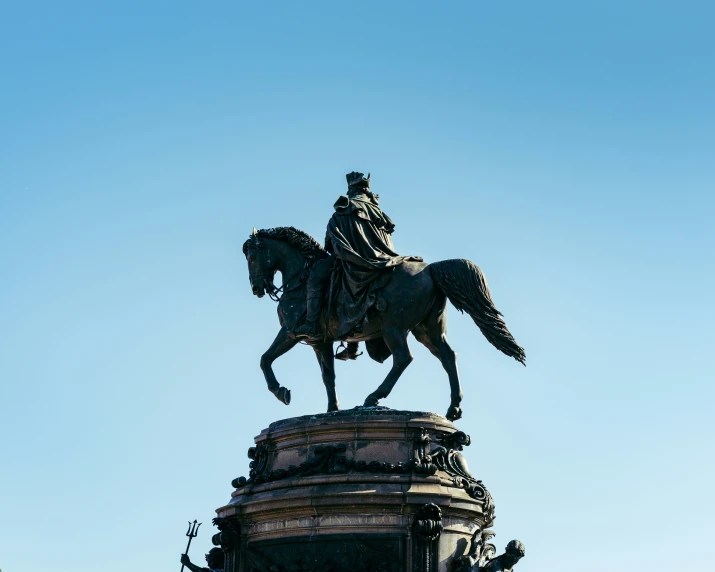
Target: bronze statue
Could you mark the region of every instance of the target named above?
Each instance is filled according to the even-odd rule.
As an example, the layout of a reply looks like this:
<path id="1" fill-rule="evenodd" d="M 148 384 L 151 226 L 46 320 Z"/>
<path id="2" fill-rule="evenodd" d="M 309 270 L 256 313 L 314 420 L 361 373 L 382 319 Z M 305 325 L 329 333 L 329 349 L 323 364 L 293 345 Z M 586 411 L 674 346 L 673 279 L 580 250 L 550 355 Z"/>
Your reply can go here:
<path id="1" fill-rule="evenodd" d="M 481 567 L 485 565 L 488 560 L 494 557 L 496 550 L 495 546 L 488 541 L 495 536 L 494 532 L 490 529 L 483 530 L 478 528 L 472 537 L 470 549 L 468 553 L 456 559 L 453 563 L 451 572 L 475 572 L 481 570 Z"/>
<path id="2" fill-rule="evenodd" d="M 381 385 L 366 398 L 364 406 L 374 406 L 387 397 L 412 358 L 407 341 L 410 332 L 440 360 L 448 375 L 451 391 L 451 403 L 446 415 L 451 420 L 460 419 L 462 395 L 454 352 L 446 340 L 446 300 L 450 300 L 457 309 L 468 313 L 490 343 L 507 355 L 525 364 L 525 351 L 517 344 L 492 301 L 485 277 L 479 268 L 468 260 L 456 259 L 427 264 L 418 258 L 397 255 L 392 248 L 391 233 L 395 225 L 377 206 L 377 196 L 369 192 L 369 180 L 358 173 L 350 173 L 348 197 L 338 202 L 328 227 L 328 251 L 307 234 L 292 227 L 284 227 L 255 231 L 242 247 L 248 263 L 252 292 L 260 298 L 266 293 L 277 302 L 281 328 L 272 345 L 262 356 L 261 365 L 269 390 L 285 404 L 290 404 L 290 391 L 279 384 L 271 367 L 273 361 L 302 341 L 313 347 L 319 362 L 328 397 L 328 411 L 339 410 L 335 384 L 333 341 L 365 342 L 369 356 L 380 362 L 393 355 L 392 368 Z M 282 272 L 283 284 L 277 289 L 273 282 L 276 271 Z"/>
<path id="3" fill-rule="evenodd" d="M 513 540 L 507 545 L 505 553 L 495 558 L 496 549 L 493 544 L 487 543 L 494 535 L 493 531 L 488 530 L 477 530 L 473 536 L 469 553 L 455 559 L 452 565 L 452 572 L 512 572 L 513 568 L 525 554 L 524 544 L 517 540 Z"/>
<path id="4" fill-rule="evenodd" d="M 214 547 L 204 556 L 208 567 L 203 567 L 193 564 L 187 554 L 182 554 L 180 560 L 183 565 L 193 572 L 223 572 L 224 568 L 224 553 L 220 548 Z"/>
<path id="5" fill-rule="evenodd" d="M 370 177 L 358 172 L 352 172 L 347 175 L 348 193 L 337 200 L 334 206 L 335 211 L 328 224 L 325 241 L 325 250 L 332 255 L 313 264 L 307 283 L 307 314 L 304 324 L 294 331 L 296 338 L 318 336 L 317 324 L 322 306 L 323 288 L 336 264 L 340 264 L 342 282 L 336 296 L 336 305 L 339 314 L 338 339 L 342 339 L 352 333 L 361 332 L 369 308 L 378 303 L 378 294 L 389 278 L 388 270 L 394 268 L 410 257 L 400 256 L 394 250 L 391 235 L 396 227 L 391 219 L 381 211 L 378 205 L 379 196 L 370 192 Z"/>
<path id="6" fill-rule="evenodd" d="M 515 566 L 525 554 L 525 548 L 523 543 L 518 540 L 512 540 L 506 547 L 505 553 L 491 560 L 489 560 L 480 568 L 480 572 L 511 572 Z"/>

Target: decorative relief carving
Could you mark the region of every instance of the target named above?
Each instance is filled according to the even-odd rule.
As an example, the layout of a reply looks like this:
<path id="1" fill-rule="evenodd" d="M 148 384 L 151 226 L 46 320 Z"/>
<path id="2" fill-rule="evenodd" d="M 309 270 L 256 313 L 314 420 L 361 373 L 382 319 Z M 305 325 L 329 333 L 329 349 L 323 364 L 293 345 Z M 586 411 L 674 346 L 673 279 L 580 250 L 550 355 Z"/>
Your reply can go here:
<path id="1" fill-rule="evenodd" d="M 482 502 L 487 527 L 494 521 L 494 503 L 491 495 L 481 481 L 474 478 L 469 471 L 467 461 L 460 451 L 471 443 L 471 437 L 460 430 L 450 433 L 437 433 L 433 439 L 426 429 L 421 427 L 417 430 L 413 439 L 413 457 L 410 462 L 356 461 L 345 457 L 346 445 L 328 445 L 315 448 L 311 458 L 297 466 L 293 464 L 287 468 L 268 471 L 270 455 L 275 452 L 275 447 L 270 443 L 263 443 L 249 449 L 247 454 L 251 460 L 249 478 L 240 477 L 231 483 L 237 488 L 250 484 L 257 485 L 296 476 L 308 476 L 322 474 L 341 474 L 353 472 L 392 474 L 405 474 L 434 475 L 441 471 L 452 477 L 453 485 L 463 489 L 473 498 Z"/>
<path id="2" fill-rule="evenodd" d="M 231 485 L 237 488 L 253 482 L 264 474 L 268 465 L 269 455 L 275 451 L 275 447 L 269 442 L 259 444 L 254 447 L 250 447 L 247 452 L 247 457 L 252 460 L 249 464 L 249 479 L 243 476 L 233 480 Z"/>
<path id="3" fill-rule="evenodd" d="M 217 547 L 211 550 L 222 554 L 223 566 L 220 568 L 226 572 L 235 572 L 238 568 L 237 562 L 240 549 L 240 521 L 235 518 L 222 518 L 218 517 L 213 519 L 213 523 L 220 531 L 212 537 L 212 543 Z M 209 569 L 214 568 L 209 565 Z"/>
<path id="4" fill-rule="evenodd" d="M 413 528 L 414 533 L 413 540 L 413 571 L 418 572 L 437 572 L 439 565 L 439 544 L 438 539 L 443 530 L 441 510 L 437 505 L 430 503 L 420 507 L 416 513 Z"/>
<path id="5" fill-rule="evenodd" d="M 419 428 L 414 440 L 415 459 L 413 460 L 414 472 L 421 474 L 435 474 L 438 470 L 446 473 L 452 477 L 452 481 L 455 486 L 462 488 L 473 498 L 483 502 L 483 510 L 487 527 L 493 522 L 495 508 L 492 496 L 481 481 L 474 478 L 469 471 L 466 459 L 461 453 L 464 447 L 471 444 L 471 437 L 462 431 L 456 431 L 452 433 L 438 433 L 434 439 L 435 445 L 431 447 L 432 439 L 424 428 Z"/>
<path id="6" fill-rule="evenodd" d="M 436 505 L 431 503 L 421 506 L 418 510 L 415 517 L 414 528 L 416 535 L 421 539 L 427 541 L 432 541 L 437 539 L 440 535 L 443 529 L 441 509 Z"/>
<path id="7" fill-rule="evenodd" d="M 444 472 L 451 476 L 454 485 L 464 489 L 473 499 L 482 501 L 484 514 L 487 527 L 494 521 L 494 512 L 495 508 L 492 496 L 481 481 L 474 478 L 470 472 L 466 459 L 461 453 L 464 447 L 471 444 L 471 437 L 462 431 L 456 431 L 452 433 L 441 433 L 436 436 L 435 440 L 438 444 L 431 448 L 421 461 L 422 465 L 434 465 L 437 470 Z"/>
<path id="8" fill-rule="evenodd" d="M 219 546 L 226 552 L 238 546 L 240 538 L 240 522 L 236 519 L 218 517 L 213 519 L 213 524 L 218 528 L 220 532 L 212 536 L 212 542 L 215 546 Z"/>
<path id="9" fill-rule="evenodd" d="M 262 474 L 266 470 L 268 459 L 270 453 L 274 452 L 274 447 L 270 444 L 260 444 L 255 447 L 249 448 L 247 453 L 249 458 L 253 460 L 249 465 L 249 477 L 254 478 Z"/>
<path id="10" fill-rule="evenodd" d="M 447 434 L 439 434 L 436 439 L 442 445 L 450 449 L 454 449 L 459 451 L 463 450 L 463 447 L 471 445 L 471 437 L 462 431 L 457 431 Z"/>
<path id="11" fill-rule="evenodd" d="M 433 475 L 437 472 L 438 468 L 432 461 L 430 453 L 430 447 L 431 439 L 425 428 L 420 427 L 417 431 L 413 440 L 414 448 L 414 457 L 412 463 L 413 472 L 426 475 Z"/>
<path id="12" fill-rule="evenodd" d="M 292 465 L 287 468 L 266 472 L 264 467 L 263 472 L 258 472 L 248 479 L 241 477 L 232 482 L 234 487 L 244 486 L 248 484 L 259 484 L 276 481 L 295 476 L 309 476 L 321 474 L 341 474 L 353 471 L 358 472 L 394 474 L 407 474 L 411 472 L 411 463 L 392 463 L 380 461 L 356 461 L 345 457 L 346 446 L 340 445 L 338 446 L 324 446 L 318 447 L 313 451 L 314 457 L 297 466 Z"/>

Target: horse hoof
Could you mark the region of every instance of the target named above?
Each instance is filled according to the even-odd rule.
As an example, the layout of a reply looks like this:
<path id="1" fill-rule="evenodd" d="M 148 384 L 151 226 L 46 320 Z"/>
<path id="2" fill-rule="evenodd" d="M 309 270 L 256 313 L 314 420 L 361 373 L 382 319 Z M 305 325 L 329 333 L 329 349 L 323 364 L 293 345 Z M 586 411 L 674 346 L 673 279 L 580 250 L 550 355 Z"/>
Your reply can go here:
<path id="1" fill-rule="evenodd" d="M 328 406 L 327 413 L 339 411 L 339 406 L 336 402 L 336 404 L 329 404 Z"/>
<path id="2" fill-rule="evenodd" d="M 291 401 L 291 394 L 290 390 L 284 387 L 280 387 L 275 394 L 278 400 L 285 404 L 285 405 L 289 405 Z"/>
<path id="3" fill-rule="evenodd" d="M 462 416 L 462 409 L 459 407 L 454 406 L 450 406 L 446 415 L 446 418 L 451 421 L 459 420 Z"/>
<path id="4" fill-rule="evenodd" d="M 363 405 L 363 407 L 370 407 L 377 406 L 379 403 L 379 399 L 375 397 L 371 396 L 368 396 L 365 401 Z"/>

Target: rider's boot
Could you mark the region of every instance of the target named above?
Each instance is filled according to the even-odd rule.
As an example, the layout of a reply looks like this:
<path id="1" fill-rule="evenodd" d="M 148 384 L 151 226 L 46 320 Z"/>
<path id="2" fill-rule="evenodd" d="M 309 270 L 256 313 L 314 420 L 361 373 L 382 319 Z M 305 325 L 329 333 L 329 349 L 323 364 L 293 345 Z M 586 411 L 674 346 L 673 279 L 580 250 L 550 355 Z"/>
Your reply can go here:
<path id="1" fill-rule="evenodd" d="M 307 316 L 305 322 L 299 327 L 294 330 L 293 333 L 296 338 L 316 337 L 318 334 L 317 322 L 319 318 L 321 307 L 321 296 L 316 296 L 307 299 Z"/>
<path id="2" fill-rule="evenodd" d="M 362 354 L 358 353 L 359 343 L 357 342 L 348 342 L 347 347 L 336 353 L 335 357 L 336 359 L 345 361 L 350 360 L 354 360 Z"/>

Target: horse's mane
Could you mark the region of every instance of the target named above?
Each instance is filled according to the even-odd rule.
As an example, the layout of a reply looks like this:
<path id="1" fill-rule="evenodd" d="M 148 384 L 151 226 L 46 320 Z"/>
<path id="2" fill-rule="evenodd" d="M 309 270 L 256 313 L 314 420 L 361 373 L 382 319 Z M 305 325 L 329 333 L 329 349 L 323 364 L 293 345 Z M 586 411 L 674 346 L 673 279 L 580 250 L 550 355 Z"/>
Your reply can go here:
<path id="1" fill-rule="evenodd" d="M 263 229 L 259 230 L 244 243 L 242 249 L 245 256 L 249 248 L 255 243 L 256 239 L 265 238 L 282 241 L 299 250 L 302 255 L 318 259 L 328 257 L 329 254 L 318 241 L 308 234 L 300 230 L 293 227 L 275 227 L 277 228 Z"/>

